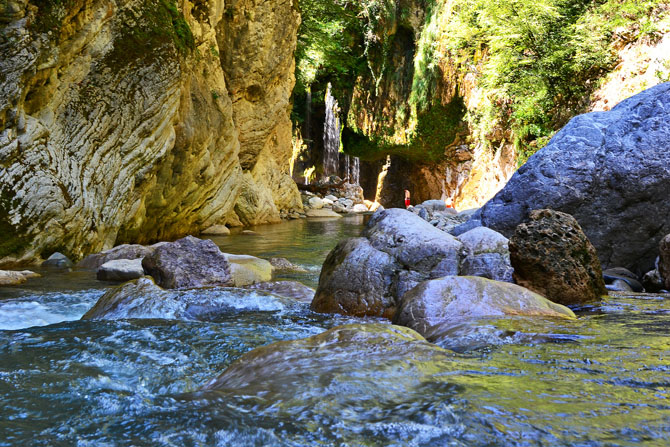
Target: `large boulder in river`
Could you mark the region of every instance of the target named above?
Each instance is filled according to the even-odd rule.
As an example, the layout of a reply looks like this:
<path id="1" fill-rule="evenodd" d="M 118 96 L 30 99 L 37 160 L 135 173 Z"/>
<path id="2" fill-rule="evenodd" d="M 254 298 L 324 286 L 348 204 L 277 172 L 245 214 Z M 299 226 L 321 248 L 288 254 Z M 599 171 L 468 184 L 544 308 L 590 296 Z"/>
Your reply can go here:
<path id="1" fill-rule="evenodd" d="M 443 329 L 446 323 L 460 324 L 465 320 L 501 316 L 519 316 L 575 318 L 574 313 L 566 307 L 552 302 L 540 295 L 517 285 L 495 281 L 480 277 L 451 276 L 433 280 L 425 281 L 403 296 L 394 324 L 406 326 L 428 337 L 435 328 Z"/>
<path id="2" fill-rule="evenodd" d="M 457 275 L 459 270 L 461 243 L 452 236 L 439 230 L 412 213 L 401 209 L 389 209 L 375 213 L 360 237 L 341 241 L 330 253 L 324 263 L 315 297 L 311 307 L 313 311 L 359 316 L 382 316 L 392 319 L 398 303 L 403 294 L 422 281 L 447 275 Z"/>
<path id="3" fill-rule="evenodd" d="M 666 289 L 670 290 L 670 234 L 667 234 L 661 241 L 659 245 L 659 249 L 660 253 L 658 264 L 658 270 L 660 275 L 663 280 Z"/>
<path id="4" fill-rule="evenodd" d="M 622 266 L 640 275 L 652 269 L 660 239 L 670 232 L 670 201 L 667 196 L 670 189 L 670 82 L 649 89 L 620 103 L 609 112 L 596 112 L 575 117 L 542 149 L 535 154 L 513 176 L 505 187 L 478 212 L 466 226 L 484 225 L 511 237 L 517 226 L 524 221 L 532 210 L 549 208 L 567 213 L 575 217 L 596 249 L 604 267 Z"/>
<path id="5" fill-rule="evenodd" d="M 478 227 L 459 236 L 457 238 L 463 245 L 463 259 L 461 263 L 460 272 L 460 276 L 478 276 L 487 278 L 498 281 L 513 282 L 513 270 L 510 259 L 509 242 L 503 235 L 485 227 Z"/>
<path id="6" fill-rule="evenodd" d="M 142 264 L 142 259 L 117 259 L 105 263 L 97 270 L 96 274 L 97 280 L 108 281 L 113 281 L 124 282 L 139 278 L 145 275 Z"/>
<path id="7" fill-rule="evenodd" d="M 227 288 L 215 287 L 195 289 L 166 290 L 156 285 L 152 277 L 144 277 L 123 284 L 106 292 L 98 301 L 81 319 L 86 320 L 151 319 L 162 319 L 216 321 L 220 316 L 241 311 L 260 311 L 273 312 L 299 308 L 304 305 L 293 299 L 269 294 L 260 290 L 247 290 L 236 288 Z"/>
<path id="8" fill-rule="evenodd" d="M 595 250 L 575 219 L 571 215 L 547 209 L 531 211 L 528 222 L 519 225 L 509 243 L 511 261 L 514 271 L 514 278 L 518 284 L 542 295 L 557 303 L 568 305 L 589 303 L 597 300 L 606 293 L 601 267 Z"/>
<path id="9" fill-rule="evenodd" d="M 136 244 L 123 244 L 102 252 L 88 255 L 77 264 L 77 267 L 88 269 L 97 269 L 107 262 L 122 259 L 130 260 L 135 259 L 141 259 L 152 253 L 159 244 L 151 246 L 147 246 Z"/>
<path id="10" fill-rule="evenodd" d="M 142 264 L 145 272 L 153 277 L 162 288 L 186 288 L 201 287 L 211 285 L 232 285 L 231 269 L 227 258 L 211 240 L 201 240 L 190 235 L 174 242 L 162 244 L 142 260 Z"/>
<path id="11" fill-rule="evenodd" d="M 330 252 L 323 265 L 317 290 L 311 305 L 312 310 L 323 313 L 337 313 L 354 316 L 364 316 L 371 315 L 392 318 L 396 309 L 397 296 L 396 292 L 397 288 L 396 283 L 400 267 L 392 256 L 373 247 L 366 238 L 350 238 L 341 242 Z"/>
<path id="12" fill-rule="evenodd" d="M 230 365 L 222 374 L 205 385 L 196 397 L 230 400 L 225 396 L 237 397 L 244 396 L 244 402 L 238 401 L 238 405 L 249 405 L 257 413 L 271 411 L 273 418 L 311 424 L 318 420 L 329 420 L 336 414 L 340 422 L 360 422 L 361 418 L 371 417 L 386 424 L 391 414 L 394 420 L 406 414 L 415 416 L 417 402 L 425 403 L 425 397 L 454 389 L 449 372 L 458 368 L 453 362 L 453 354 L 427 341 L 411 329 L 385 324 L 356 324 L 336 327 L 320 334 L 304 339 L 279 342 L 257 348 L 245 354 Z"/>

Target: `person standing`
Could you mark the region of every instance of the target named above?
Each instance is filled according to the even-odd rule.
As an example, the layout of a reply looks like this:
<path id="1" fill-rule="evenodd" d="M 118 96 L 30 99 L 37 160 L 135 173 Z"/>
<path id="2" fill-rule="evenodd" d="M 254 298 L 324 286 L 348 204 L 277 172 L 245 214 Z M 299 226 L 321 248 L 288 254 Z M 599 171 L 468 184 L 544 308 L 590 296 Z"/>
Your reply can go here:
<path id="1" fill-rule="evenodd" d="M 404 191 L 405 195 L 405 199 L 404 200 L 405 206 L 407 209 L 410 205 L 410 194 L 409 190 L 406 190 Z"/>

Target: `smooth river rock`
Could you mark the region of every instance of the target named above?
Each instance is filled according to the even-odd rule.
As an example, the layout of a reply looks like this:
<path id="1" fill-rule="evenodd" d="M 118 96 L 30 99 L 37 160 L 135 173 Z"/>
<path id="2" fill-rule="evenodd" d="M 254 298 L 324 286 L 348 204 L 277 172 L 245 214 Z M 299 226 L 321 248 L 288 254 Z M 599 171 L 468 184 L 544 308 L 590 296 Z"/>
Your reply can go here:
<path id="1" fill-rule="evenodd" d="M 153 253 L 143 259 L 142 264 L 145 272 L 153 277 L 162 288 L 186 288 L 201 287 L 211 285 L 231 285 L 233 281 L 230 264 L 227 258 L 211 240 L 201 240 L 190 235 L 174 242 L 164 244 L 155 249 Z"/>
<path id="2" fill-rule="evenodd" d="M 382 324 L 355 324 L 336 327 L 320 334 L 305 339 L 279 342 L 257 348 L 245 354 L 229 366 L 221 375 L 207 383 L 195 396 L 201 398 L 233 396 L 245 396 L 260 412 L 274 404 L 273 417 L 290 415 L 301 420 L 314 421 L 317 414 L 326 417 L 334 413 L 346 418 L 360 417 L 361 412 L 379 412 L 380 407 L 396 413 L 402 410 L 404 402 L 424 401 L 426 395 L 448 388 L 449 375 L 445 373 L 454 369 L 451 352 L 429 343 L 412 329 Z"/>
<path id="3" fill-rule="evenodd" d="M 243 311 L 276 312 L 296 309 L 304 305 L 293 299 L 269 294 L 259 290 L 248 290 L 237 288 L 225 288 L 213 287 L 194 289 L 166 290 L 155 284 L 153 278 L 146 276 L 123 284 L 106 292 L 98 301 L 81 319 L 85 320 L 154 319 L 216 321 L 219 316 Z"/>
<path id="4" fill-rule="evenodd" d="M 270 281 L 272 277 L 272 265 L 268 261 L 255 257 L 247 255 L 239 255 L 225 254 L 226 257 L 230 264 L 230 272 L 232 279 L 232 284 L 236 287 L 240 287 L 263 282 Z"/>
<path id="5" fill-rule="evenodd" d="M 458 273 L 462 244 L 452 236 L 437 229 L 411 212 L 400 209 L 388 209 L 375 213 L 362 233 L 363 237 L 348 239 L 339 243 L 329 254 L 323 265 L 316 294 L 311 306 L 312 310 L 325 313 L 337 313 L 356 316 L 380 316 L 393 319 L 399 300 L 405 292 L 424 280 Z"/>
<path id="6" fill-rule="evenodd" d="M 124 282 L 139 278 L 145 275 L 142 263 L 142 259 L 120 259 L 109 261 L 99 267 L 96 273 L 97 280 Z"/>
<path id="7" fill-rule="evenodd" d="M 514 278 L 516 283 L 548 298 L 554 302 L 566 305 L 578 305 L 597 301 L 606 293 L 599 259 L 595 250 L 575 219 L 568 214 L 551 210 L 535 210 L 530 213 L 529 221 L 518 226 L 509 243 L 511 262 L 514 269 Z"/>
<path id="8" fill-rule="evenodd" d="M 518 285 L 495 281 L 479 277 L 449 276 L 423 282 L 403 296 L 398 312 L 394 320 L 395 324 L 406 326 L 425 336 L 430 336 L 432 330 L 438 327 L 443 331 L 445 323 L 461 324 L 465 320 L 469 320 L 487 317 L 510 316 L 575 318 L 574 313 L 568 308 L 550 301 L 542 296 Z"/>
<path id="9" fill-rule="evenodd" d="M 27 281 L 28 279 L 42 276 L 34 272 L 26 270 L 24 271 L 16 271 L 0 270 L 0 286 L 18 285 L 23 283 Z"/>
<path id="10" fill-rule="evenodd" d="M 622 266 L 640 275 L 654 268 L 659 242 L 670 230 L 670 201 L 667 196 L 670 189 L 670 82 L 649 89 L 622 102 L 608 112 L 595 112 L 573 118 L 546 146 L 531 157 L 512 177 L 505 187 L 475 215 L 469 225 L 485 225 L 510 238 L 518 225 L 524 221 L 532 210 L 549 208 L 573 215 L 596 249 L 601 262 L 606 268 Z"/>
<path id="11" fill-rule="evenodd" d="M 158 245 L 147 246 L 136 244 L 124 244 L 102 252 L 93 254 L 87 256 L 77 264 L 77 267 L 88 269 L 97 269 L 104 264 L 110 261 L 122 259 L 141 259 L 152 253 Z"/>

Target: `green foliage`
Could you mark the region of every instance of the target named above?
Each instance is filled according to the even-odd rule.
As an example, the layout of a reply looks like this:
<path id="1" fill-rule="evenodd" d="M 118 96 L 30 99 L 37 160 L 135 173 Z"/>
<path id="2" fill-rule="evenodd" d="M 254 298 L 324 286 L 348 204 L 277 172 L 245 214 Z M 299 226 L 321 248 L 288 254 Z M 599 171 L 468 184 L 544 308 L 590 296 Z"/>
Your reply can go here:
<path id="1" fill-rule="evenodd" d="M 599 78 L 613 67 L 617 57 L 610 46 L 618 30 L 633 30 L 633 40 L 654 34 L 654 12 L 666 2 L 658 0 L 637 1 L 629 0 L 536 0 L 529 2 L 522 0 L 505 0 L 494 2 L 483 0 L 457 0 L 454 7 L 455 12 L 444 32 L 449 50 L 470 62 L 474 61 L 476 52 L 484 49 L 488 55 L 480 81 L 489 100 L 488 107 L 495 109 L 494 113 L 480 111 L 512 129 L 519 154 L 522 161 L 545 144 L 553 133 L 564 124 L 566 119 L 582 111 L 591 89 L 596 85 L 590 81 Z"/>
<path id="2" fill-rule="evenodd" d="M 301 11 L 302 20 L 298 35 L 296 54 L 296 76 L 297 82 L 296 89 L 297 93 L 303 93 L 314 83 L 317 78 L 327 78 L 335 84 L 339 83 L 352 84 L 354 76 L 359 72 L 363 58 L 360 40 L 362 33 L 362 25 L 358 17 L 359 10 L 356 3 L 349 2 L 345 0 L 300 0 L 299 4 Z"/>
<path id="3" fill-rule="evenodd" d="M 457 98 L 447 105 L 436 104 L 427 111 L 419 115 L 415 131 L 407 144 L 399 145 L 386 142 L 383 135 L 368 137 L 364 136 L 352 129 L 346 129 L 343 133 L 343 139 L 346 152 L 365 160 L 373 160 L 378 159 L 388 154 L 398 155 L 412 161 L 421 162 L 437 162 L 444 158 L 445 148 L 454 142 L 455 138 L 462 129 L 462 123 L 466 110 L 461 98 Z"/>

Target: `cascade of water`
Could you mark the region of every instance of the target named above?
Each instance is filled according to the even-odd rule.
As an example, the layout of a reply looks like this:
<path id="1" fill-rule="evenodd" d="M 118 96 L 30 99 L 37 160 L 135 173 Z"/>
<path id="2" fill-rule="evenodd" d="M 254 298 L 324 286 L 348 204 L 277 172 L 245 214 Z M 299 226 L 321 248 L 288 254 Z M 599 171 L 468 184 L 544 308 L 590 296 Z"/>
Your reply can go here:
<path id="1" fill-rule="evenodd" d="M 338 175 L 339 159 L 340 133 L 339 106 L 337 101 L 331 94 L 332 84 L 328 83 L 325 101 L 325 109 L 324 130 L 323 143 L 324 147 L 323 152 L 323 171 L 325 176 Z"/>
<path id="2" fill-rule="evenodd" d="M 349 183 L 357 185 L 361 184 L 360 183 L 360 159 L 357 157 L 351 157 L 348 169 L 349 175 Z"/>

